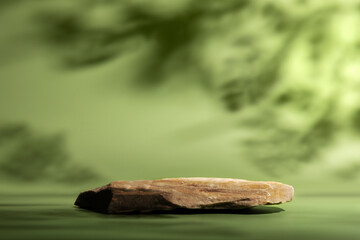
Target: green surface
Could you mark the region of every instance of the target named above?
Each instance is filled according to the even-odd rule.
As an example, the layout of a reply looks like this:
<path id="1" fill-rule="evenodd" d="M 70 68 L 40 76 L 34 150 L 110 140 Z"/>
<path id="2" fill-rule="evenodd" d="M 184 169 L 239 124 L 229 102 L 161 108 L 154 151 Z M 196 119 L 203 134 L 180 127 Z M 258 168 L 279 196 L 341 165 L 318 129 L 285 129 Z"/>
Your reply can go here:
<path id="1" fill-rule="evenodd" d="M 0 224 L 1 238 L 6 240 L 19 239 L 143 239 L 290 239 L 358 240 L 360 233 L 359 224 L 360 204 L 358 195 L 342 196 L 297 196 L 293 202 L 281 205 L 260 207 L 245 211 L 235 211 L 231 213 L 184 214 L 136 215 L 105 215 L 80 209 L 72 205 L 76 195 L 60 194 L 22 195 L 0 195 Z"/>

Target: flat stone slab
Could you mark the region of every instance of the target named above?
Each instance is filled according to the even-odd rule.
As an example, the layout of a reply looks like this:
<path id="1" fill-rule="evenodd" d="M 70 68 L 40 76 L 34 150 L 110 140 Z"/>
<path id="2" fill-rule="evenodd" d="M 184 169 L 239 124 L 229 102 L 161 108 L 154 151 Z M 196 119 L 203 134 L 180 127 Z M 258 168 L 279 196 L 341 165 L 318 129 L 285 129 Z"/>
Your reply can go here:
<path id="1" fill-rule="evenodd" d="M 168 178 L 156 180 L 116 181 L 104 186 L 80 193 L 75 203 L 79 207 L 99 212 L 112 214 L 117 213 L 142 212 L 161 211 L 184 209 L 236 209 L 247 208 L 261 205 L 276 204 L 284 203 L 292 200 L 294 193 L 294 187 L 277 182 L 261 181 L 250 181 L 238 179 L 224 178 L 195 178 Z"/>

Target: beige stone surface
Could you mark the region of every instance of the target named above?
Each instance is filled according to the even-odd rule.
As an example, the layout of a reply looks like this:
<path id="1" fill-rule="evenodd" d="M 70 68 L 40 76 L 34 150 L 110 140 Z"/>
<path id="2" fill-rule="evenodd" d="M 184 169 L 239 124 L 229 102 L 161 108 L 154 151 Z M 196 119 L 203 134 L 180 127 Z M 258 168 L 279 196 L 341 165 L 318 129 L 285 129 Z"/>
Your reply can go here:
<path id="1" fill-rule="evenodd" d="M 292 200 L 294 193 L 294 187 L 277 182 L 261 181 L 249 181 L 240 179 L 222 178 L 164 178 L 166 179 L 154 180 L 116 181 L 104 186 L 80 193 L 75 203 L 79 207 L 105 213 L 143 212 L 182 209 L 238 209 L 270 204 L 278 204 L 287 202 Z"/>

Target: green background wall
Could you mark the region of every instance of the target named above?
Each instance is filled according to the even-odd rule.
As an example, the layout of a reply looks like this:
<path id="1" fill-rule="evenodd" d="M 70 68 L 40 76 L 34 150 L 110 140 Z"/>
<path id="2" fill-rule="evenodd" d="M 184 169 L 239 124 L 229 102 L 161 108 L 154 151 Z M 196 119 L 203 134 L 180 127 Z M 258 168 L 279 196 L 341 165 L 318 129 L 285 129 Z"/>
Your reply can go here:
<path id="1" fill-rule="evenodd" d="M 333 193 L 354 191 L 353 187 L 359 183 L 360 159 L 360 67 L 360 35 L 358 29 L 360 21 L 360 1 L 214 1 L 166 0 L 110 1 L 81 0 L 77 1 L 3 1 L 0 7 L 0 162 L 1 189 L 6 192 L 26 191 L 30 192 L 80 190 L 101 185 L 113 180 L 198 176 L 243 178 L 253 180 L 267 180 L 282 181 L 294 185 L 298 193 L 305 192 Z"/>

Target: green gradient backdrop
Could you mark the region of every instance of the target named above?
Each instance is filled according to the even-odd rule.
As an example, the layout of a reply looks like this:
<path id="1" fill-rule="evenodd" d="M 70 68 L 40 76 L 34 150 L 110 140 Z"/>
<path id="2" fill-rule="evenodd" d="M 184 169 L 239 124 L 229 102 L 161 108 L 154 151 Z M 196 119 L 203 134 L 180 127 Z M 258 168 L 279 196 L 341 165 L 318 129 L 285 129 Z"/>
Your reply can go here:
<path id="1" fill-rule="evenodd" d="M 300 3 L 293 1 L 285 3 L 271 1 L 250 3 L 243 1 L 239 8 L 230 7 L 239 3 L 230 1 L 219 5 L 217 1 L 202 4 L 189 1 L 126 1 L 98 3 L 90 1 L 78 1 L 74 3 L 51 1 L 45 4 L 37 1 L 21 1 L 3 6 L 2 14 L 0 99 L 1 121 L 5 130 L 10 123 L 31 129 L 31 136 L 47 138 L 60 134 L 64 137 L 63 147 L 69 161 L 96 171 L 101 180 L 152 178 L 186 176 L 208 176 L 284 180 L 294 184 L 319 184 L 323 190 L 323 181 L 344 182 L 348 184 L 358 181 L 359 160 L 357 154 L 359 141 L 357 135 L 358 90 L 357 46 L 359 38 L 355 31 L 358 21 L 357 2 Z M 133 9 L 139 9 L 149 15 L 139 19 L 145 23 L 146 28 L 136 27 L 136 33 L 128 33 Z M 24 168 L 36 169 L 36 160 L 21 160 Z M 3 144 L 3 162 L 10 162 L 11 151 Z M 48 174 L 34 178 L 34 186 L 44 183 Z M 3 134 L 3 143 L 21 141 Z M 293 138 L 304 138 L 314 149 L 298 142 Z M 101 56 L 109 51 L 117 56 L 109 60 Z M 320 137 L 304 137 L 308 132 L 317 132 Z M 14 181 L 22 177 L 10 172 Z M 265 68 L 274 69 L 279 73 L 274 75 L 270 72 Z M 21 151 L 20 146 L 11 152 Z M 274 154 L 272 149 L 278 149 L 279 153 Z M 260 71 L 265 77 L 257 76 Z M 66 167 L 57 171 L 67 171 Z"/>
<path id="2" fill-rule="evenodd" d="M 300 203 L 296 211 L 296 200 L 286 212 L 295 211 L 291 219 L 300 218 L 299 222 L 288 222 L 288 235 L 311 229 L 311 225 L 301 225 L 303 221 L 312 221 L 317 210 L 322 219 L 313 221 L 320 227 L 313 232 L 317 236 L 330 239 L 324 232 L 337 221 L 324 213 L 335 207 L 338 201 L 351 202 L 346 209 L 339 210 L 343 215 L 339 222 L 347 218 L 355 220 L 358 208 L 353 198 L 345 198 L 358 194 L 360 163 L 360 67 L 359 1 L 219 1 L 161 0 L 107 1 L 80 0 L 76 1 L 3 1 L 0 6 L 0 186 L 3 195 L 3 216 L 13 216 L 15 229 L 18 218 L 6 204 L 19 198 L 10 194 L 72 194 L 116 180 L 200 176 L 245 178 L 243 179 L 281 181 L 294 185 Z M 73 216 L 65 206 L 72 203 L 74 195 L 69 195 L 66 200 L 56 199 L 68 211 L 65 219 L 59 221 L 75 221 L 80 215 Z M 219 220 L 225 227 L 212 237 L 222 237 L 221 231 L 238 228 L 221 216 Z M 332 197 L 327 207 L 319 208 L 321 201 L 305 198 L 311 196 Z M 273 228 L 263 218 L 267 233 L 274 237 L 281 235 L 278 228 Z M 358 235 L 352 221 L 346 240 Z M 33 208 L 34 214 L 40 218 L 49 210 Z M 307 210 L 307 217 L 301 219 L 301 209 L 314 209 L 314 216 Z M 205 229 L 194 229 L 194 234 L 200 238 Z M 142 236 L 127 232 L 128 236 L 136 239 Z M 147 238 L 163 238 L 153 232 Z M 336 228 L 332 239 L 336 239 L 340 234 Z M 34 236 L 46 237 L 39 231 Z M 43 201 L 29 199 L 35 204 Z M 238 236 L 236 230 L 229 238 Z M 142 228 L 151 232 L 146 224 Z M 338 199 L 343 192 L 345 199 Z M 285 220 L 273 220 L 280 224 Z M 179 221 L 188 221 L 186 217 Z"/>
<path id="3" fill-rule="evenodd" d="M 41 2 L 31 1 L 9 2 L 2 9 L 0 104 L 3 133 L 2 160 L 4 167 L 17 157 L 10 157 L 25 147 L 13 147 L 25 140 L 5 134 L 13 128 L 27 128 L 30 142 L 43 137 L 43 145 L 54 136 L 62 135 L 62 152 L 66 153 L 66 161 L 79 166 L 79 176 L 84 166 L 97 174 L 99 182 L 122 179 L 154 178 L 184 176 L 208 176 L 284 180 L 295 185 L 309 184 L 323 188 L 324 181 L 352 183 L 358 181 L 359 160 L 357 154 L 359 140 L 357 135 L 358 91 L 357 46 L 359 38 L 355 31 L 358 21 L 357 2 L 341 3 L 336 1 L 307 3 L 255 2 L 251 4 L 246 2 L 229 1 L 219 5 L 216 0 L 203 4 L 187 1 L 126 1 L 97 3 L 93 1 L 77 1 L 71 4 L 60 1 Z M 35 154 L 43 154 L 35 150 L 11 168 L 36 169 L 36 164 L 47 165 L 46 160 L 42 163 Z M 62 180 L 56 180 L 50 166 L 43 175 L 27 179 L 35 185 L 50 181 L 62 182 L 67 174 L 58 174 Z M 23 178 L 14 169 L 8 176 L 13 182 Z M 142 23 L 134 33 L 127 29 L 137 20 Z M 149 16 L 137 19 L 133 9 L 145 12 Z M 67 167 L 57 167 L 57 171 L 69 171 L 71 164 Z M 118 55 L 109 59 L 103 56 L 108 52 Z"/>

